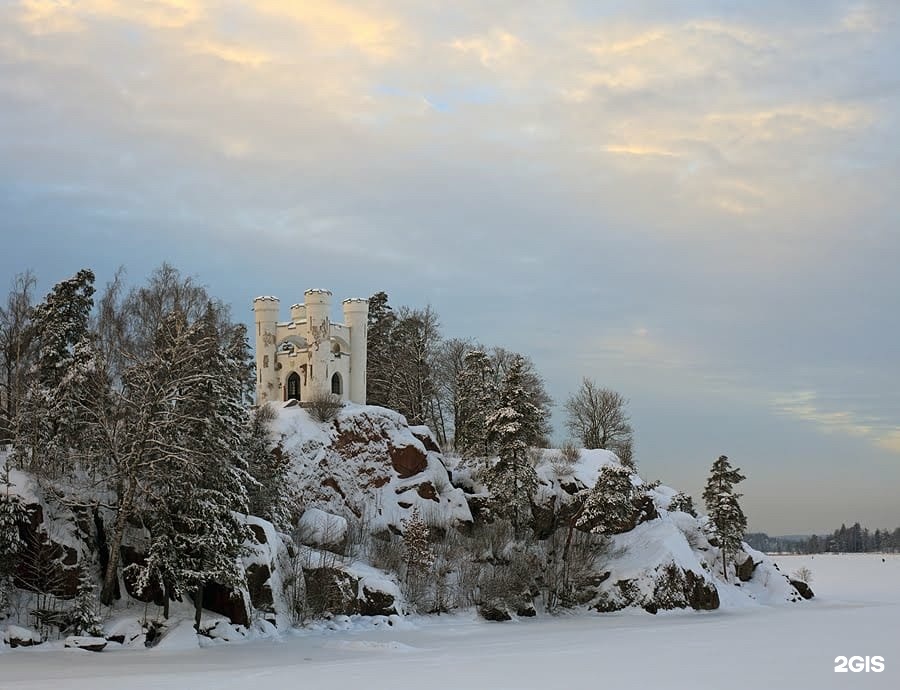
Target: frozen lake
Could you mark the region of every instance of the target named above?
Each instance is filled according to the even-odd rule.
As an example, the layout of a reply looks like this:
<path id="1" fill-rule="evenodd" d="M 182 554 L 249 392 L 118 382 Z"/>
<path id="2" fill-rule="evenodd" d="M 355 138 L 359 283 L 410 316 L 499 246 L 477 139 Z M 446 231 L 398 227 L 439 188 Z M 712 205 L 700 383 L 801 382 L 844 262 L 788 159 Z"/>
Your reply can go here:
<path id="1" fill-rule="evenodd" d="M 709 612 L 678 612 L 653 616 L 643 612 L 546 618 L 499 624 L 464 616 L 418 619 L 402 628 L 306 633 L 284 637 L 279 641 L 265 640 L 199 649 L 119 650 L 98 655 L 83 651 L 21 650 L 0 654 L 0 687 L 18 689 L 137 689 L 154 688 L 259 690 L 277 688 L 491 688 L 533 688 L 543 690 L 562 688 L 711 688 L 727 690 L 850 688 L 900 688 L 900 556 L 858 555 L 775 558 L 784 573 L 806 566 L 812 571 L 816 600 L 793 606 Z M 835 656 L 883 656 L 884 672 L 835 673 Z"/>

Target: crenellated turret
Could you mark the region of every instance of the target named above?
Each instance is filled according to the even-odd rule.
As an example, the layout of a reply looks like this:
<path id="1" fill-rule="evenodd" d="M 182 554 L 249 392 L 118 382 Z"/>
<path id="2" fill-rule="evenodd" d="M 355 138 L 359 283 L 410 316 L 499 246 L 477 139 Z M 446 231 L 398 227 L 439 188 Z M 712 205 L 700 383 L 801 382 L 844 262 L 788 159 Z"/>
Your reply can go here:
<path id="1" fill-rule="evenodd" d="M 366 404 L 367 335 L 368 307 L 368 299 L 353 298 L 344 300 L 342 304 L 345 324 L 350 330 L 349 398 L 353 403 Z"/>
<path id="2" fill-rule="evenodd" d="M 257 369 L 256 396 L 257 405 L 280 399 L 278 381 L 278 374 L 276 370 L 277 322 L 281 303 L 277 297 L 269 296 L 262 296 L 254 299 L 253 304 L 255 319 L 255 338 Z"/>
<path id="3" fill-rule="evenodd" d="M 304 292 L 307 324 L 307 337 L 310 355 L 308 385 L 310 396 L 328 393 L 331 374 L 328 364 L 331 358 L 331 351 L 330 340 L 331 330 L 330 313 L 332 293 L 328 290 L 316 289 L 311 289 Z"/>
<path id="4" fill-rule="evenodd" d="M 290 306 L 291 314 L 291 320 L 295 323 L 300 323 L 306 319 L 306 309 L 305 304 L 294 304 Z"/>

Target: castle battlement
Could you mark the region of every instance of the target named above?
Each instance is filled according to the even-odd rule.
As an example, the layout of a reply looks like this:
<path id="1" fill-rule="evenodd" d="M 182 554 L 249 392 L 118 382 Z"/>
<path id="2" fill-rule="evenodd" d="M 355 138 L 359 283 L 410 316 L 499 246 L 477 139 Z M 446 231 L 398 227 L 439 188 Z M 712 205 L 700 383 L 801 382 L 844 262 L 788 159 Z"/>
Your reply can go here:
<path id="1" fill-rule="evenodd" d="M 349 298 L 342 301 L 344 323 L 331 322 L 331 291 L 323 289 L 305 290 L 305 302 L 292 304 L 290 308 L 290 321 L 280 321 L 280 300 L 273 296 L 262 296 L 254 299 L 257 374 L 256 389 L 257 404 L 289 400 L 309 401 L 315 395 L 331 393 L 343 400 L 366 404 L 366 381 L 368 300 L 361 298 Z"/>

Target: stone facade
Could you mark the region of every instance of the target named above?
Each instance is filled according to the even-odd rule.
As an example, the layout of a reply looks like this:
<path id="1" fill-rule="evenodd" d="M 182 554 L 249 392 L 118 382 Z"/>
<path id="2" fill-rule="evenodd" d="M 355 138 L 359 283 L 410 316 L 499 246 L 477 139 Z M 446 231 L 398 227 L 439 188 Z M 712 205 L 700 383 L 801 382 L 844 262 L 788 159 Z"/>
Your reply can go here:
<path id="1" fill-rule="evenodd" d="M 347 299 L 342 302 L 344 323 L 332 323 L 330 316 L 332 294 L 329 290 L 312 289 L 305 292 L 305 303 L 290 306 L 290 321 L 279 322 L 280 299 L 270 296 L 257 297 L 254 301 L 257 377 L 256 390 L 257 404 L 290 400 L 305 402 L 322 393 L 333 393 L 342 400 L 366 404 L 366 382 L 368 301 L 364 299 Z"/>

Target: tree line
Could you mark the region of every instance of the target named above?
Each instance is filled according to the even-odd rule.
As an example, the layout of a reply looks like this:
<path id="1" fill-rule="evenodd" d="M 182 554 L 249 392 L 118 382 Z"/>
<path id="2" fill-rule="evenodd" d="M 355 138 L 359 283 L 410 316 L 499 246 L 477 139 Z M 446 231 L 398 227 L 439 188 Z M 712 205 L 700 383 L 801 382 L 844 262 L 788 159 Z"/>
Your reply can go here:
<path id="1" fill-rule="evenodd" d="M 531 445 L 545 446 L 549 443 L 551 398 L 547 392 L 544 381 L 529 357 L 498 346 L 488 348 L 471 338 L 442 338 L 439 315 L 429 306 L 422 308 L 401 307 L 394 309 L 389 303 L 387 294 L 381 290 L 369 298 L 367 372 L 367 403 L 400 411 L 412 425 L 428 425 L 443 446 L 453 445 L 455 439 L 466 435 L 467 413 L 465 396 L 472 391 L 460 388 L 461 381 L 464 386 L 470 373 L 465 373 L 467 355 L 479 352 L 480 375 L 485 388 L 497 403 L 503 383 L 511 368 L 515 368 L 535 410 L 532 422 L 533 435 L 528 440 Z"/>
<path id="2" fill-rule="evenodd" d="M 519 387 L 525 433 L 522 439 L 528 446 L 547 447 L 551 433 L 550 418 L 553 401 L 535 364 L 528 356 L 499 346 L 487 347 L 472 338 L 442 338 L 439 315 L 431 308 L 392 307 L 384 291 L 375 293 L 369 300 L 368 334 L 367 403 L 401 411 L 412 425 L 424 424 L 433 429 L 441 445 L 466 455 L 485 456 L 496 454 L 497 447 L 488 428 L 488 418 L 504 406 L 502 399 L 514 387 Z M 613 450 L 626 464 L 632 464 L 634 441 L 625 396 L 585 378 L 578 390 L 565 402 L 566 428 L 581 447 Z"/>
<path id="3" fill-rule="evenodd" d="M 900 552 L 900 527 L 893 530 L 877 528 L 873 531 L 857 522 L 848 528 L 844 523 L 830 534 L 816 535 L 797 538 L 771 537 L 764 533 L 749 533 L 746 538 L 748 543 L 754 548 L 767 552 L 806 554 L 827 553 L 859 553 Z"/>

